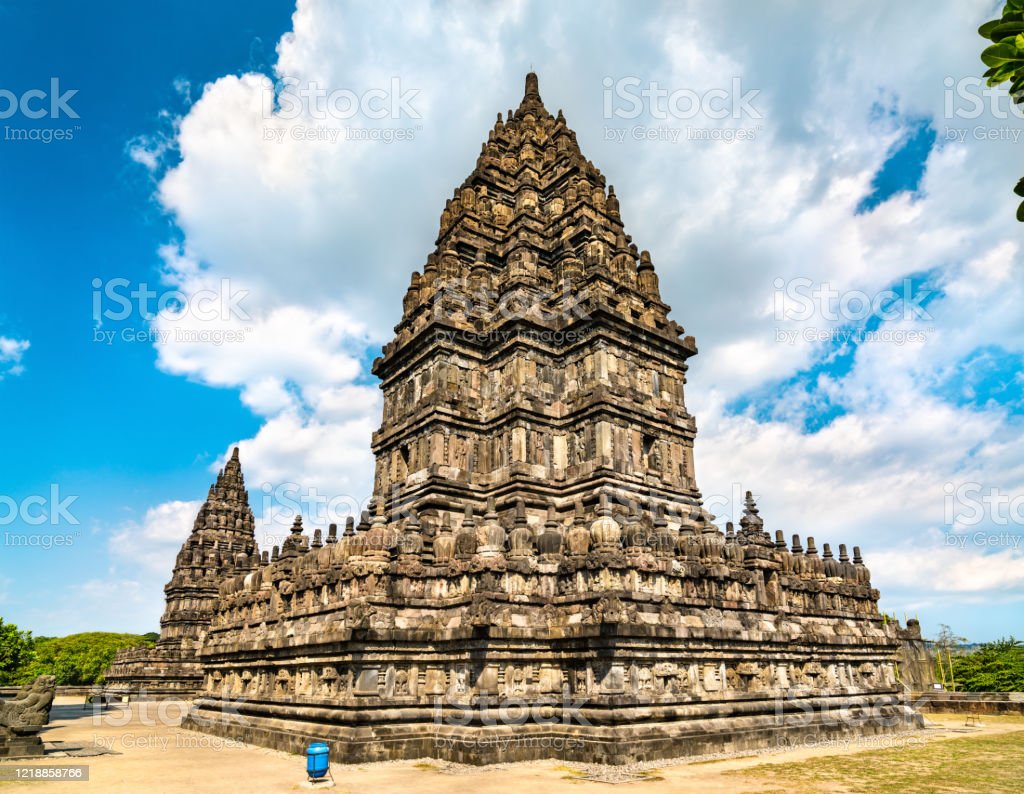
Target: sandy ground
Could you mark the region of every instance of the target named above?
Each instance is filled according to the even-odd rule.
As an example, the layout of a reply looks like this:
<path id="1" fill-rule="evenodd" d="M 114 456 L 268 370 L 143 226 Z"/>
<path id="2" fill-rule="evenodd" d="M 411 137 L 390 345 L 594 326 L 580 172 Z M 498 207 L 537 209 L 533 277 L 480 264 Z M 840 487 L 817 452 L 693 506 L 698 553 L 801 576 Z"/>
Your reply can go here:
<path id="1" fill-rule="evenodd" d="M 156 792 L 198 794 L 206 792 L 305 792 L 305 758 L 181 730 L 177 727 L 186 707 L 184 703 L 134 703 L 130 708 L 114 707 L 97 716 L 83 708 L 79 699 L 60 698 L 54 708 L 50 725 L 43 734 L 49 751 L 47 757 L 30 762 L 7 762 L 0 767 L 19 765 L 88 765 L 89 781 L 40 781 L 0 784 L 6 790 L 26 789 L 34 792 Z M 518 790 L 581 793 L 607 791 L 610 784 L 580 777 L 593 769 L 568 761 L 549 761 L 479 768 L 453 766 L 428 760 L 332 767 L 338 794 L 409 792 L 429 794 Z M 616 790 L 656 794 L 691 791 L 758 792 L 772 787 L 766 782 L 723 774 L 763 763 L 784 763 L 885 747 L 898 747 L 971 735 L 992 734 L 1024 729 L 1020 721 L 988 719 L 980 728 L 965 728 L 963 716 L 933 715 L 935 727 L 909 735 L 887 737 L 868 743 L 806 747 L 760 755 L 697 763 L 660 763 L 648 778 L 620 784 Z M 68 756 L 63 751 L 104 753 L 87 757 Z"/>

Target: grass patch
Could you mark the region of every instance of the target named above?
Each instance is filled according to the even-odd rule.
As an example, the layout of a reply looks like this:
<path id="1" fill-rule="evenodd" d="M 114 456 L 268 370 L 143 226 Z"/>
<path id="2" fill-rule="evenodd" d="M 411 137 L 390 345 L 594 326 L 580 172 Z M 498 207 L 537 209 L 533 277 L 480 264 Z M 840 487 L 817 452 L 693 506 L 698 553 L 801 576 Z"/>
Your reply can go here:
<path id="1" fill-rule="evenodd" d="M 552 766 L 552 770 L 556 772 L 561 772 L 568 773 L 562 779 L 570 779 L 573 777 L 579 777 L 584 774 L 581 770 L 565 765 L 561 765 Z"/>
<path id="2" fill-rule="evenodd" d="M 423 771 L 436 771 L 439 769 L 436 765 L 426 762 L 419 762 L 415 764 L 414 763 L 413 768 Z"/>
<path id="3" fill-rule="evenodd" d="M 1024 790 L 1024 766 L 1020 763 L 1024 753 L 1024 730 L 995 735 L 972 736 L 903 747 L 869 751 L 842 756 L 823 757 L 799 763 L 765 764 L 726 773 L 752 778 L 769 785 L 784 785 L 789 794 L 829 791 L 845 794 L 906 794 L 910 792 L 930 792 L 934 794 L 950 794 L 968 791 L 996 794 L 1016 794 Z"/>

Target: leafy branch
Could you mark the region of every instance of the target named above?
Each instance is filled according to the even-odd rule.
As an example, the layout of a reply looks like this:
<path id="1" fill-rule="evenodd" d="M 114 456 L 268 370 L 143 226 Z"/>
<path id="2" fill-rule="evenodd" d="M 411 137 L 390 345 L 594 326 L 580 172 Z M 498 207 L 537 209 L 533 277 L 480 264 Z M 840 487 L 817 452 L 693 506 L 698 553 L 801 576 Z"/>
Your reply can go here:
<path id="1" fill-rule="evenodd" d="M 1000 18 L 986 23 L 979 28 L 979 35 L 994 42 L 982 52 L 981 59 L 988 69 L 983 75 L 987 80 L 988 86 L 993 87 L 1009 81 L 1010 96 L 1016 104 L 1024 104 L 1024 0 L 1007 0 Z M 1024 197 L 1024 177 L 1017 184 L 1013 191 L 1019 196 Z M 1018 221 L 1024 222 L 1024 201 L 1018 207 L 1016 216 Z"/>

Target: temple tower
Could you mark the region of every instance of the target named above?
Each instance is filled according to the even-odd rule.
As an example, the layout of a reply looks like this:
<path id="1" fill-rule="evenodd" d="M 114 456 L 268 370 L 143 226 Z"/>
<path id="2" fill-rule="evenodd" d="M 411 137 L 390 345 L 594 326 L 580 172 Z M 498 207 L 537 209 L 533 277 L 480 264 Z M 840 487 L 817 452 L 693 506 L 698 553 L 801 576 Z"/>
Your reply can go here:
<path id="1" fill-rule="evenodd" d="M 434 248 L 421 272 L 413 273 L 394 338 L 373 365 L 384 390 L 384 419 L 372 442 L 376 460 L 375 490 L 391 509 L 412 504 L 422 516 L 443 516 L 468 500 L 482 510 L 489 497 L 497 500 L 499 512 L 509 514 L 518 498 L 524 500 L 532 518 L 543 521 L 552 502 L 560 518 L 569 516 L 577 498 L 593 513 L 599 488 L 652 509 L 662 503 L 698 513 L 700 502 L 693 461 L 695 423 L 684 402 L 686 359 L 696 353 L 695 343 L 668 315 L 649 252 L 639 250 L 626 233 L 614 189 L 582 153 L 561 112 L 552 117 L 541 100 L 536 74 L 529 73 L 519 109 L 497 118 L 473 171 L 446 202 Z"/>
<path id="2" fill-rule="evenodd" d="M 166 607 L 161 620 L 161 637 L 158 646 L 177 646 L 186 651 L 201 640 L 215 608 L 220 581 L 226 577 L 250 571 L 259 566 L 258 551 L 254 535 L 254 517 L 249 504 L 237 446 L 224 468 L 219 473 L 196 517 L 192 532 L 178 553 L 171 578 L 165 587 Z"/>
<path id="3" fill-rule="evenodd" d="M 178 553 L 171 578 L 165 587 L 166 605 L 161 621 L 160 638 L 153 648 L 141 647 L 120 651 L 104 675 L 108 691 L 139 697 L 188 697 L 200 689 L 203 673 L 196 657 L 218 605 L 219 588 L 225 578 L 249 573 L 259 567 L 260 562 L 254 534 L 254 516 L 249 505 L 237 446 L 226 464 L 219 473 L 196 517 L 191 533 Z"/>

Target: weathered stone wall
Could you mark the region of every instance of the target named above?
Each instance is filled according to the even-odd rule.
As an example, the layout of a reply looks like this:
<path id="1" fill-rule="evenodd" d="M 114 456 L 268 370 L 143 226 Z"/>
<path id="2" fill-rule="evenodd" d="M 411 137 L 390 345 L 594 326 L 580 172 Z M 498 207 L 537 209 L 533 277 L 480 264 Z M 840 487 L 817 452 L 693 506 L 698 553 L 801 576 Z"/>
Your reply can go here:
<path id="1" fill-rule="evenodd" d="M 914 707 L 925 713 L 937 713 L 946 712 L 981 715 L 1024 715 L 1024 693 L 1008 693 L 986 692 L 982 693 L 964 692 L 927 691 L 913 694 Z"/>

